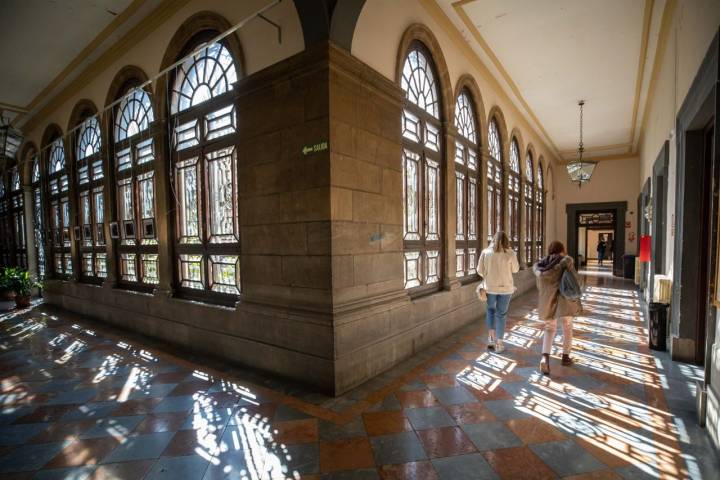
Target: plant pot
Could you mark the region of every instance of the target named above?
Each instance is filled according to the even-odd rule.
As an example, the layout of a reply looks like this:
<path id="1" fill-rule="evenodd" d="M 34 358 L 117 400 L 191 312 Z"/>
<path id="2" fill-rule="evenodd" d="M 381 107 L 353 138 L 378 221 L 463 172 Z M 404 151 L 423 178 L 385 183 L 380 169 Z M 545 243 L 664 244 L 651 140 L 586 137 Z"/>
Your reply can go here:
<path id="1" fill-rule="evenodd" d="M 0 299 L 4 301 L 11 301 L 16 298 L 16 294 L 14 291 L 10 290 L 5 290 L 1 292 L 0 293 Z"/>
<path id="2" fill-rule="evenodd" d="M 30 306 L 31 304 L 31 298 L 28 294 L 28 296 L 24 296 L 16 295 L 15 298 L 16 307 L 19 308 L 26 308 Z"/>

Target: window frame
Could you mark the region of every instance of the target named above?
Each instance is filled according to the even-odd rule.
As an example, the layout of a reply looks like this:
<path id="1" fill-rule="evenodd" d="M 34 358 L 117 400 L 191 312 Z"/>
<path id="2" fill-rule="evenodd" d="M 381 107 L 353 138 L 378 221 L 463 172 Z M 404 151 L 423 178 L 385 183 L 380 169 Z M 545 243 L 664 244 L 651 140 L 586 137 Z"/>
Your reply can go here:
<path id="1" fill-rule="evenodd" d="M 545 201 L 544 178 L 542 160 L 539 159 L 537 169 L 536 202 L 535 201 L 536 207 L 536 253 L 538 259 L 543 257 L 544 239 L 545 215 Z"/>
<path id="2" fill-rule="evenodd" d="M 0 261 L 3 266 L 12 266 L 14 257 L 12 243 L 12 235 L 8 235 L 11 231 L 11 220 L 9 194 L 7 183 L 7 176 L 4 172 L 0 174 L 0 229 L 5 233 L 0 240 Z"/>
<path id="3" fill-rule="evenodd" d="M 486 175 L 487 179 L 487 207 L 488 245 L 492 242 L 494 235 L 499 231 L 504 229 L 505 197 L 506 197 L 504 177 L 505 173 L 505 166 L 503 160 L 503 141 L 499 126 L 497 119 L 493 116 L 488 124 L 488 150 L 487 171 Z M 493 154 L 493 130 L 497 141 L 496 155 Z"/>
<path id="4" fill-rule="evenodd" d="M 456 248 L 455 252 L 456 264 L 456 276 L 462 283 L 474 281 L 478 278 L 476 267 L 481 248 L 481 237 L 480 228 L 482 224 L 482 174 L 478 124 L 476 110 L 471 92 L 467 88 L 463 88 L 456 99 L 455 114 L 455 125 L 458 131 L 455 141 L 454 169 L 456 186 Z M 474 183 L 474 207 L 472 203 L 472 195 Z M 472 234 L 473 226 L 476 233 Z"/>
<path id="5" fill-rule="evenodd" d="M 23 184 L 20 175 L 19 166 L 16 164 L 9 170 L 7 195 L 9 224 L 12 233 L 11 238 L 12 248 L 11 253 L 12 257 L 12 264 L 23 268 L 27 268 L 27 244 L 25 224 L 24 203 L 24 193 Z"/>
<path id="6" fill-rule="evenodd" d="M 173 280 L 175 292 L 178 297 L 205 302 L 231 306 L 238 301 L 242 292 L 241 271 L 241 242 L 239 197 L 238 112 L 235 85 L 242 73 L 240 64 L 227 43 L 220 42 L 231 56 L 235 71 L 236 81 L 229 83 L 225 92 L 177 112 L 171 101 L 168 105 L 170 139 L 170 181 L 172 208 L 175 212 L 172 231 L 173 263 Z M 209 155 L 229 149 L 232 194 L 233 242 L 211 242 L 209 232 L 212 220 L 212 213 L 209 207 L 211 191 L 209 173 L 212 159 Z M 183 211 L 180 198 L 185 192 L 178 184 L 183 164 L 195 160 L 195 188 L 197 243 L 184 242 L 180 236 Z M 212 256 L 226 256 L 235 257 L 235 293 L 213 290 L 213 268 L 222 262 L 214 263 Z M 219 112 L 228 109 L 232 114 L 231 120 L 234 131 L 215 138 L 208 138 L 208 127 L 212 119 L 208 119 L 208 115 Z M 188 257 L 200 256 L 200 273 L 201 289 L 183 286 L 183 256 Z M 177 129 L 196 121 L 195 132 L 197 144 L 177 149 L 182 141 L 177 141 Z M 176 72 L 170 83 L 173 89 L 178 79 Z"/>
<path id="7" fill-rule="evenodd" d="M 36 255 L 37 269 L 37 276 L 40 280 L 47 278 L 47 257 L 45 239 L 45 219 L 44 200 L 45 198 L 42 163 L 36 151 L 31 156 L 30 181 L 33 205 L 32 204 L 33 220 L 34 246 Z"/>
<path id="8" fill-rule="evenodd" d="M 403 259 L 404 285 L 409 294 L 414 297 L 433 293 L 441 290 L 445 274 L 444 267 L 445 216 L 444 211 L 445 197 L 444 178 L 446 145 L 444 139 L 442 98 L 436 64 L 430 51 L 422 42 L 415 40 L 410 45 L 403 57 L 403 79 L 411 54 L 421 55 L 424 59 L 426 68 L 425 77 L 434 89 L 435 116 L 419 105 L 408 98 L 409 92 L 402 88 L 403 81 L 401 77 L 401 88 L 405 93 L 403 101 L 401 121 L 403 180 Z M 409 161 L 416 163 L 416 199 L 418 207 L 415 211 L 415 218 L 418 232 L 411 232 L 408 228 L 408 205 L 409 199 L 407 195 L 408 179 L 406 167 Z M 429 176 L 434 171 L 436 186 L 435 205 L 436 217 L 431 219 L 431 199 L 428 193 Z M 408 278 L 409 262 L 416 262 L 417 277 L 410 282 Z M 416 140 L 409 138 L 410 132 L 406 127 L 413 119 L 417 120 L 415 134 Z M 436 150 L 429 146 L 428 132 L 436 135 Z M 431 259 L 435 259 L 435 279 L 430 283 Z M 430 232 L 429 224 L 434 221 L 438 232 Z M 427 239 L 436 234 L 437 239 Z"/>
<path id="9" fill-rule="evenodd" d="M 105 219 L 104 209 L 107 196 L 105 189 L 105 176 L 107 175 L 104 156 L 102 128 L 100 119 L 94 114 L 88 116 L 81 121 L 74 137 L 76 147 L 74 151 L 75 158 L 74 179 L 76 190 L 75 199 L 77 207 L 77 222 L 80 232 L 80 237 L 75 239 L 78 246 L 78 266 L 77 279 L 83 283 L 100 284 L 107 278 L 108 270 L 107 240 L 104 229 Z M 87 154 L 80 150 L 87 145 L 88 135 L 93 141 L 92 152 Z M 85 220 L 84 205 L 87 202 L 89 224 Z M 86 257 L 90 258 L 90 274 L 86 273 Z M 100 267 L 104 264 L 104 269 Z"/>
<path id="10" fill-rule="evenodd" d="M 157 218 L 157 162 L 163 125 L 156 117 L 151 93 L 144 89 L 140 90 L 135 85 L 125 88 L 119 98 L 123 99 L 112 110 L 112 123 L 109 127 L 111 142 L 111 181 L 115 204 L 113 214 L 119 228 L 119 238 L 112 238 L 116 265 L 117 285 L 122 288 L 150 293 L 159 285 L 159 250 Z M 144 108 L 143 102 L 146 98 L 149 104 L 142 114 L 147 123 L 143 128 L 144 121 L 138 127 L 138 131 L 128 135 L 129 128 L 121 128 L 123 117 L 135 122 L 139 116 L 131 114 L 139 110 L 134 110 L 127 116 L 124 107 L 134 109 L 136 101 Z M 141 183 L 151 181 L 153 214 L 150 218 L 143 215 Z M 131 219 L 124 219 L 125 208 L 121 185 L 130 185 Z M 146 262 L 154 262 L 156 281 L 146 281 Z M 147 220 L 151 221 L 154 231 L 154 238 L 145 237 L 145 224 Z M 132 224 L 133 235 L 129 238 L 126 228 L 126 223 Z M 152 157 L 147 160 L 141 161 L 147 153 Z M 128 164 L 121 163 L 121 158 L 125 158 Z M 126 261 L 132 261 L 132 265 L 126 265 Z"/>
<path id="11" fill-rule="evenodd" d="M 50 141 L 45 151 L 47 178 L 47 185 L 49 212 L 49 223 L 50 269 L 49 276 L 58 279 L 68 279 L 72 276 L 74 271 L 71 247 L 70 227 L 71 223 L 70 196 L 70 177 L 68 161 L 62 133 Z M 63 168 L 54 171 L 52 163 L 55 159 L 54 155 L 58 148 L 62 149 Z M 59 255 L 61 260 L 59 270 L 57 260 Z"/>
<path id="12" fill-rule="evenodd" d="M 528 150 L 525 160 L 525 172 L 523 192 L 524 198 L 525 224 L 525 261 L 528 266 L 532 265 L 537 257 L 535 249 L 533 245 L 534 238 L 535 212 L 534 197 L 535 199 L 534 188 L 534 161 L 532 152 Z"/>
<path id="13" fill-rule="evenodd" d="M 513 137 L 510 144 L 510 149 L 508 159 L 508 172 L 506 184 L 506 199 L 509 217 L 509 229 L 508 236 L 512 248 L 519 256 L 520 242 L 521 187 L 520 147 L 517 138 Z"/>

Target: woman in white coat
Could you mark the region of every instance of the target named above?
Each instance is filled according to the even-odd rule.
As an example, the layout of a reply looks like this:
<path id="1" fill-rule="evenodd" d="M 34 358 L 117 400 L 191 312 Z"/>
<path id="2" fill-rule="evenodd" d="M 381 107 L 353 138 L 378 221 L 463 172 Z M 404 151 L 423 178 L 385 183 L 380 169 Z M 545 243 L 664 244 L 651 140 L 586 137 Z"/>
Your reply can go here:
<path id="1" fill-rule="evenodd" d="M 515 252 L 510 248 L 508 236 L 502 231 L 497 231 L 490 246 L 482 251 L 478 263 L 477 272 L 483 278 L 487 295 L 487 304 L 486 321 L 488 329 L 488 349 L 495 349 L 497 353 L 504 351 L 503 338 L 510 300 L 515 290 L 513 278 L 513 274 L 519 272 L 519 263 Z"/>

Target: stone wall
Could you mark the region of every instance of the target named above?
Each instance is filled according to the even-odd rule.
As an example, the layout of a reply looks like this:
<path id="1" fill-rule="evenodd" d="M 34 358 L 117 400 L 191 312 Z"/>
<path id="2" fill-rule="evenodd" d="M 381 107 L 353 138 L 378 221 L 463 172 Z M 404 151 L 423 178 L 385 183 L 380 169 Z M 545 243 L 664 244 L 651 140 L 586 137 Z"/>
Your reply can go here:
<path id="1" fill-rule="evenodd" d="M 328 150 L 303 155 L 303 147 L 328 140 L 328 51 L 327 47 L 306 51 L 241 80 L 236 87 L 238 116 L 239 211 L 241 230 L 241 300 L 232 308 L 182 300 L 172 296 L 174 254 L 165 237 L 161 236 L 160 285 L 154 294 L 144 294 L 117 288 L 112 274 L 102 287 L 71 281 L 47 280 L 44 295 L 47 301 L 115 325 L 137 331 L 193 351 L 217 356 L 299 380 L 327 391 L 333 391 L 333 341 L 331 287 L 329 156 Z M 158 230 L 168 229 L 168 237 L 172 238 L 172 225 L 166 225 L 173 207 L 166 196 L 157 194 Z M 167 167 L 160 163 L 165 156 L 159 155 L 157 169 L 158 192 L 168 192 Z"/>

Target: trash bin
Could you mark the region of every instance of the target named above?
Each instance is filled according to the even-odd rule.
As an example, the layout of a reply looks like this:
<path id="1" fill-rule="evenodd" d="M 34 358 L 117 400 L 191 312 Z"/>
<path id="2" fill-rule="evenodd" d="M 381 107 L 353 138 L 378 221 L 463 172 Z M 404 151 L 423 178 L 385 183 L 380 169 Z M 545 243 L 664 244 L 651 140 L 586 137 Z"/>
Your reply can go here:
<path id="1" fill-rule="evenodd" d="M 648 344 L 650 349 L 661 351 L 666 351 L 667 322 L 669 304 L 653 302 L 649 304 L 649 335 Z"/>
<path id="2" fill-rule="evenodd" d="M 635 263 L 636 255 L 627 254 L 623 256 L 623 274 L 624 278 L 630 279 L 634 279 L 635 275 Z"/>

